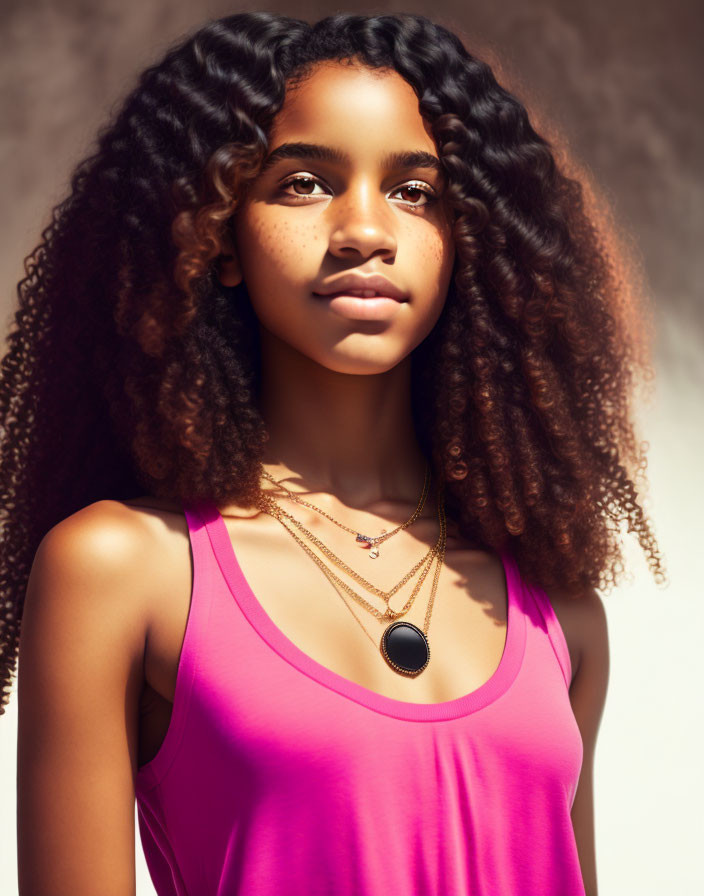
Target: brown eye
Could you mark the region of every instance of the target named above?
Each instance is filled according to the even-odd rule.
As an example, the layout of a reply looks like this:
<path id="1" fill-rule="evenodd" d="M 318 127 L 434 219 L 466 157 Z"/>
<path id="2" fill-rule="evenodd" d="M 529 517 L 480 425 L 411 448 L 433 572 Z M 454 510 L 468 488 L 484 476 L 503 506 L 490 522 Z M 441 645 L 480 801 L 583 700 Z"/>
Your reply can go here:
<path id="1" fill-rule="evenodd" d="M 303 176 L 299 175 L 290 178 L 281 184 L 281 193 L 284 195 L 296 195 L 300 196 L 317 195 L 311 192 L 314 187 L 320 184 L 318 180 L 310 176 Z M 300 185 L 304 186 L 302 192 L 297 189 L 292 193 L 286 191 L 288 187 L 297 187 Z"/>
<path id="2" fill-rule="evenodd" d="M 419 184 L 406 184 L 393 192 L 398 193 L 403 193 L 407 194 L 407 199 L 413 207 L 423 207 L 438 199 L 430 191 L 424 188 Z M 419 203 L 416 201 L 421 196 L 425 196 L 425 202 Z"/>
<path id="3" fill-rule="evenodd" d="M 294 186 L 301 186 L 304 188 L 303 191 L 306 195 L 314 188 L 314 182 L 312 178 L 300 178 L 294 182 Z"/>
<path id="4" fill-rule="evenodd" d="M 419 187 L 413 186 L 401 187 L 398 192 L 400 193 L 402 192 L 406 194 L 406 198 L 408 198 L 412 201 L 418 198 L 425 193 Z"/>

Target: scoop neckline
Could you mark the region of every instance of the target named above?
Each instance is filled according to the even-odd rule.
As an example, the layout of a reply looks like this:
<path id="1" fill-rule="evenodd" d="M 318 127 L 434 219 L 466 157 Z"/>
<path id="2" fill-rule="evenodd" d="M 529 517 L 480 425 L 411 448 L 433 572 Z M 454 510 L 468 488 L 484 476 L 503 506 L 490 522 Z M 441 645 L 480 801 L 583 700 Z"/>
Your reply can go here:
<path id="1" fill-rule="evenodd" d="M 472 691 L 451 700 L 434 703 L 417 703 L 389 697 L 343 676 L 315 660 L 298 647 L 270 617 L 251 587 L 242 570 L 228 529 L 220 511 L 213 502 L 202 502 L 199 511 L 207 530 L 213 550 L 231 595 L 255 631 L 277 654 L 302 673 L 327 688 L 376 712 L 400 719 L 424 721 L 447 720 L 467 716 L 493 703 L 508 690 L 520 670 L 525 650 L 526 628 L 522 584 L 514 559 L 507 551 L 498 551 L 504 572 L 507 596 L 507 621 L 504 648 L 498 666 L 488 680 Z"/>

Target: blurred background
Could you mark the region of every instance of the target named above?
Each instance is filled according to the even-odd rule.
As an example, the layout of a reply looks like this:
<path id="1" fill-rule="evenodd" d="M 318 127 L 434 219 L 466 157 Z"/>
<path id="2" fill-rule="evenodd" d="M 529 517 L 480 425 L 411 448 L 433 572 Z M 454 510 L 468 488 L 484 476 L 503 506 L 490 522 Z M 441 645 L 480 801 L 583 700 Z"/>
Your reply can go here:
<path id="1" fill-rule="evenodd" d="M 701 750 L 704 722 L 700 650 L 704 631 L 704 611 L 700 591 L 704 570 L 699 501 L 704 496 L 702 386 L 704 379 L 703 237 L 703 122 L 701 110 L 703 4 L 697 0 L 492 0 L 436 0 L 432 3 L 332 4 L 306 2 L 237 4 L 194 0 L 0 0 L 0 177 L 4 212 L 0 219 L 0 326 L 4 336 L 10 324 L 24 257 L 34 248 L 55 204 L 65 197 L 72 168 L 90 151 L 95 134 L 146 66 L 159 59 L 168 46 L 209 19 L 260 8 L 313 21 L 335 12 L 419 12 L 458 32 L 470 52 L 495 54 L 517 96 L 548 120 L 610 201 L 620 236 L 633 248 L 654 306 L 656 383 L 652 398 L 639 407 L 640 436 L 650 442 L 648 507 L 671 580 L 667 589 L 656 586 L 632 537 L 626 536 L 631 578 L 605 598 L 611 643 L 611 682 L 597 747 L 595 795 L 597 861 L 600 896 L 691 896 L 704 892 L 704 870 L 698 856 L 704 834 L 700 801 L 704 798 Z M 12 701 L 0 723 L 0 895 L 16 894 L 16 682 Z M 154 895 L 137 834 L 137 896 Z"/>

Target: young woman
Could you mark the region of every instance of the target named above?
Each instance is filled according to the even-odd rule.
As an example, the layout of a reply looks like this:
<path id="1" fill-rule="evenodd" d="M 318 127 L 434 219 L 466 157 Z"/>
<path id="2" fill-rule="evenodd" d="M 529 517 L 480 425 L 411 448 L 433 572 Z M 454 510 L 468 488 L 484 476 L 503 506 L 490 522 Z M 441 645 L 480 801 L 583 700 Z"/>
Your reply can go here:
<path id="1" fill-rule="evenodd" d="M 158 894 L 170 894 L 597 894 L 591 768 L 608 679 L 607 630 L 599 590 L 613 586 L 621 566 L 620 526 L 635 533 L 658 577 L 661 557 L 635 488 L 646 462 L 630 421 L 635 374 L 650 371 L 623 258 L 587 200 L 587 192 L 533 128 L 524 107 L 451 32 L 421 16 L 332 15 L 315 24 L 259 11 L 210 22 L 146 72 L 75 177 L 27 265 L 2 380 L 4 686 L 8 687 L 19 655 L 18 849 L 20 894 L 127 896 L 134 891 L 134 800 L 147 862 Z"/>

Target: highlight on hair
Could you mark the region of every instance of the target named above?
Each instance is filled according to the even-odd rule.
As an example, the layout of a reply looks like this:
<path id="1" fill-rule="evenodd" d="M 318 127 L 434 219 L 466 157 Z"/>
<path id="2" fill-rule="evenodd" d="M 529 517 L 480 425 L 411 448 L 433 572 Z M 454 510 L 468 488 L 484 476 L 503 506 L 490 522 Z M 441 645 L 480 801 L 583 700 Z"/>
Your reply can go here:
<path id="1" fill-rule="evenodd" d="M 68 196 L 56 206 L 36 248 L 27 258 L 0 376 L 1 658 L 2 714 L 15 668 L 24 596 L 33 558 L 41 539 L 57 522 L 93 501 L 149 495 L 253 505 L 267 433 L 257 405 L 260 360 L 256 321 L 245 286 L 223 287 L 216 274 L 217 257 L 231 250 L 231 221 L 267 153 L 269 129 L 289 90 L 323 60 L 396 71 L 412 86 L 436 142 L 454 215 L 455 269 L 441 318 L 412 356 L 413 407 L 418 437 L 436 475 L 445 481 L 447 509 L 463 533 L 489 547 L 510 549 L 526 581 L 576 594 L 590 587 L 610 589 L 623 571 L 620 530 L 635 533 L 657 581 L 664 581 L 662 559 L 639 494 L 645 483 L 647 443 L 636 440 L 633 417 L 635 386 L 651 379 L 645 305 L 636 303 L 628 256 L 608 224 L 608 209 L 591 200 L 587 177 L 572 176 L 549 141 L 535 132 L 523 103 L 498 82 L 490 65 L 469 53 L 458 35 L 420 15 L 332 15 L 313 23 L 266 12 L 248 12 L 210 21 L 147 69 L 98 137 L 96 151 L 74 169 Z"/>

